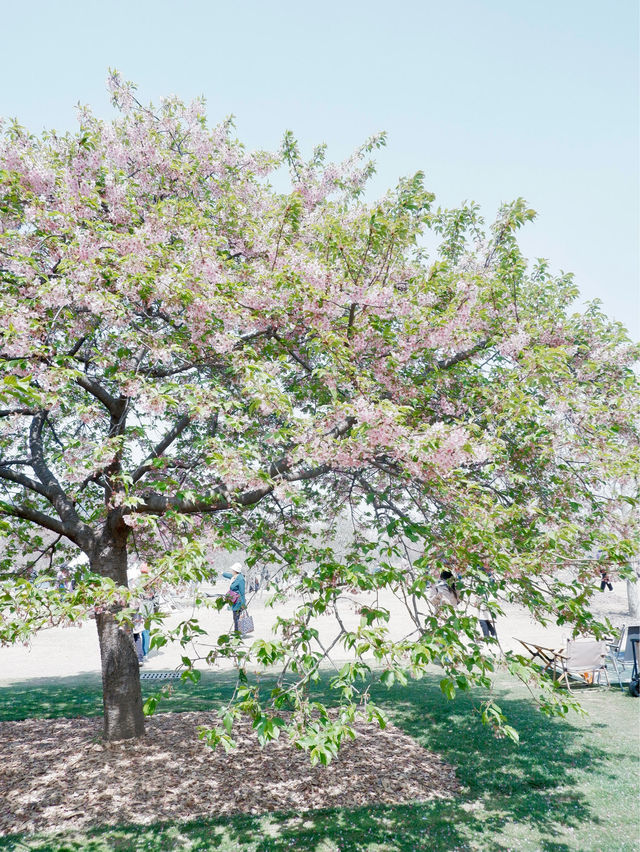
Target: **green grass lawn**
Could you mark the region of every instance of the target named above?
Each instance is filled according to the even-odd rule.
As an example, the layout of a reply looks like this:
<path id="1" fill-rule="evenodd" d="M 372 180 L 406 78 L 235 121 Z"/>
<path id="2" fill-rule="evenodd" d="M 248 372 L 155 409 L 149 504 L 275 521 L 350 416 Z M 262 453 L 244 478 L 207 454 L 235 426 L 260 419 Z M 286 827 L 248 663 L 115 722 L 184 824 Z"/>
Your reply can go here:
<path id="1" fill-rule="evenodd" d="M 438 672 L 405 688 L 375 688 L 375 697 L 401 729 L 454 765 L 464 791 L 454 800 L 411 805 L 323 810 L 300 815 L 288 814 L 197 820 L 190 823 L 111 827 L 74 833 L 0 838 L 1 849 L 30 850 L 150 850 L 217 850 L 221 852 L 283 852 L 290 849 L 317 852 L 413 852 L 417 850 L 502 850 L 559 852 L 601 850 L 636 852 L 640 845 L 640 811 L 638 803 L 639 702 L 616 688 L 583 689 L 580 694 L 587 716 L 572 715 L 566 719 L 547 719 L 537 711 L 524 687 L 503 675 L 497 678 L 493 695 L 522 737 L 519 745 L 495 738 L 472 710 L 485 696 L 478 691 L 448 701 L 438 689 Z M 80 677 L 27 682 L 0 688 L 0 720 L 101 714 L 100 680 Z M 161 707 L 166 711 L 213 709 L 230 694 L 234 680 L 228 675 L 205 675 L 198 685 L 179 684 Z M 157 690 L 157 683 L 142 681 L 145 695 Z"/>

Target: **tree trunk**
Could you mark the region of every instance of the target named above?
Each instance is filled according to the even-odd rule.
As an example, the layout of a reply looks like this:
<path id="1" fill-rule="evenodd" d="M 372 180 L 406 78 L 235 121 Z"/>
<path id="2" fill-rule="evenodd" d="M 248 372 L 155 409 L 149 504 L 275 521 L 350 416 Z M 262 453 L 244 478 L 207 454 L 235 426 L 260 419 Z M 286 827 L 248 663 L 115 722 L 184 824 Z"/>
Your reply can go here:
<path id="1" fill-rule="evenodd" d="M 112 613 L 107 612 L 96 615 L 101 658 L 104 716 L 104 736 L 106 740 L 118 740 L 144 736 L 144 722 L 138 660 L 131 634 L 125 627 L 119 626 Z"/>
<path id="2" fill-rule="evenodd" d="M 110 741 L 142 737 L 145 731 L 138 659 L 130 629 L 117 623 L 113 610 L 95 614 L 100 647 L 103 693 L 104 721 L 104 738 Z M 91 562 L 94 572 L 111 578 L 119 585 L 127 586 L 127 558 L 126 541 L 128 530 L 123 523 L 118 529 L 108 523 Z"/>
<path id="3" fill-rule="evenodd" d="M 640 564 L 637 560 L 632 566 L 635 574 L 635 581 L 628 580 L 626 581 L 627 589 L 627 594 L 629 610 L 629 616 L 634 619 L 640 618 Z"/>

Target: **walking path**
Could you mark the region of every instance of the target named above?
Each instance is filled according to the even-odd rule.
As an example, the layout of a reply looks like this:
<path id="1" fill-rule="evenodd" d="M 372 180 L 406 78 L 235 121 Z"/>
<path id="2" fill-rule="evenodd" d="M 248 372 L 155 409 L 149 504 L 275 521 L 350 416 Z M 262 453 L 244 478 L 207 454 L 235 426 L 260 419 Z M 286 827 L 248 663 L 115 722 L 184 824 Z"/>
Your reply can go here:
<path id="1" fill-rule="evenodd" d="M 97 633 L 93 621 L 65 628 L 56 627 L 43 630 L 34 636 L 29 645 L 0 647 L 0 686 L 36 678 L 100 674 L 100 660 Z M 566 643 L 568 630 L 551 624 L 545 627 L 533 621 L 525 610 L 505 603 L 505 615 L 497 620 L 498 636 L 504 649 L 523 649 L 515 639 L 523 639 L 547 646 L 560 647 Z M 221 612 L 207 608 L 186 607 L 169 615 L 166 623 L 173 628 L 186 618 L 196 616 L 208 635 L 185 652 L 193 654 L 194 650 L 204 657 L 214 644 L 218 635 L 231 629 L 231 615 L 226 609 Z M 291 614 L 298 601 L 290 600 L 273 608 L 265 606 L 269 593 L 260 592 L 247 600 L 256 628 L 250 639 L 272 637 L 272 627 L 276 617 Z M 618 583 L 612 592 L 598 593 L 593 607 L 599 615 L 609 617 L 615 626 L 628 622 L 626 593 L 622 583 Z M 142 671 L 171 671 L 181 666 L 181 658 L 185 651 L 178 642 L 150 652 Z M 380 603 L 391 610 L 390 629 L 395 639 L 405 636 L 411 628 L 404 605 L 389 592 L 380 598 Z M 364 596 L 356 596 L 342 606 L 341 616 L 347 628 L 354 628 L 359 622 L 358 606 L 365 602 Z M 319 629 L 321 641 L 326 648 L 336 634 L 336 621 L 332 615 L 316 619 L 314 625 Z M 228 584 L 224 580 L 212 590 L 220 595 L 225 592 Z M 232 663 L 226 659 L 213 668 L 218 671 L 232 667 Z M 349 654 L 339 645 L 335 658 L 345 660 Z M 203 662 L 201 668 L 206 669 L 207 665 Z"/>

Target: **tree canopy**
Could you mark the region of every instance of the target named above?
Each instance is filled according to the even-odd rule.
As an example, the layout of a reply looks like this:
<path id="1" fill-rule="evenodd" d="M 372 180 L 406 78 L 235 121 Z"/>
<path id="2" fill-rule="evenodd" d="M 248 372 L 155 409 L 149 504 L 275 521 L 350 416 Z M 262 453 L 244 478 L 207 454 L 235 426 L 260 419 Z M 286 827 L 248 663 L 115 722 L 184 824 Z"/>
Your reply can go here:
<path id="1" fill-rule="evenodd" d="M 505 599 L 524 605 L 538 619 L 554 618 L 579 633 L 602 633 L 588 610 L 599 560 L 622 565 L 638 548 L 637 516 L 622 509 L 638 496 L 607 497 L 606 482 L 633 481 L 639 467 L 637 349 L 596 304 L 574 313 L 578 290 L 569 274 L 554 275 L 544 259 L 529 264 L 518 247 L 517 230 L 536 215 L 521 198 L 503 206 L 488 228 L 475 204 L 441 210 L 418 172 L 372 203 L 365 194 L 374 152 L 385 136 L 374 137 L 342 165 L 330 164 L 321 145 L 307 162 L 290 133 L 277 153 L 249 152 L 234 137 L 230 119 L 210 130 L 202 103 L 166 99 L 156 108 L 138 102 L 134 88 L 115 73 L 109 78 L 118 117 L 104 122 L 82 107 L 77 133 L 31 135 L 16 123 L 7 123 L 0 147 L 0 314 L 0 522 L 6 543 L 0 603 L 3 641 L 13 641 L 50 622 L 95 614 L 101 642 L 107 737 L 142 733 L 138 673 L 126 629 L 130 600 L 125 569 L 132 552 L 149 563 L 153 580 L 176 582 L 215 575 L 214 550 L 245 548 L 250 565 L 271 561 L 301 601 L 293 618 L 277 618 L 277 636 L 240 646 L 235 635 L 222 636 L 213 656 L 233 656 L 242 670 L 248 659 L 282 667 L 285 675 L 266 701 L 244 679 L 226 727 L 239 707 L 252 715 L 264 740 L 283 726 L 323 760 L 350 726 L 360 697 L 356 680 L 376 662 L 385 681 L 419 676 L 429 663 L 440 662 L 445 694 L 487 680 L 496 663 L 476 643 L 477 622 L 468 605 L 481 598 L 495 614 Z M 353 656 L 334 681 L 342 709 L 336 718 L 305 693 L 329 651 L 319 643 L 313 618 L 329 611 L 337 616 L 336 646 Z M 370 594 L 387 589 L 407 603 L 407 637 L 391 640 L 386 607 L 363 603 L 359 629 L 345 629 L 338 603 L 354 591 Z M 64 595 L 35 581 L 32 568 L 59 564 L 81 550 L 90 566 L 77 570 L 75 590 Z M 458 579 L 459 607 L 434 603 L 430 590 L 445 569 Z M 336 524 L 346 517 L 354 526 L 346 550 L 334 547 Z M 524 678 L 533 676 L 524 659 L 507 653 L 505 663 Z M 115 697 L 113 672 L 127 672 L 125 691 Z M 127 708 L 129 722 L 108 720 L 115 705 Z M 223 727 L 209 736 L 213 742 L 230 735 Z M 502 723 L 499 711 L 487 710 L 487 719 Z M 190 618 L 182 636 L 200 629 Z M 277 190 L 286 169 L 290 188 Z"/>

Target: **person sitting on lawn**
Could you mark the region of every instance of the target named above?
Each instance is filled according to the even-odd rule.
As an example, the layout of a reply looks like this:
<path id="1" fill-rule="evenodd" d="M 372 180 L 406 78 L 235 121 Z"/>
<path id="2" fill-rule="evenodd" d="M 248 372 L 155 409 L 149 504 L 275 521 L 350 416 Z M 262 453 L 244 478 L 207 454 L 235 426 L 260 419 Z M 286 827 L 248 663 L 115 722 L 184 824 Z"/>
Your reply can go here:
<path id="1" fill-rule="evenodd" d="M 241 610 L 246 607 L 245 590 L 245 579 L 243 573 L 243 568 L 241 562 L 237 562 L 230 566 L 228 571 L 223 572 L 222 576 L 231 580 L 230 586 L 227 595 L 231 608 L 233 616 L 233 630 L 239 633 L 239 627 L 238 623 Z"/>

